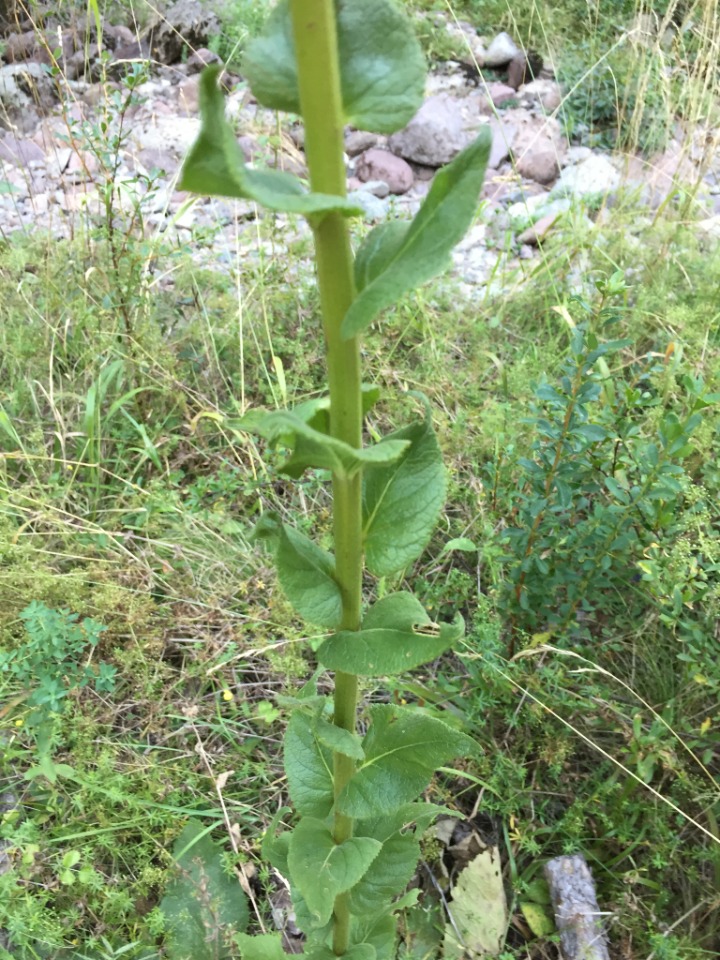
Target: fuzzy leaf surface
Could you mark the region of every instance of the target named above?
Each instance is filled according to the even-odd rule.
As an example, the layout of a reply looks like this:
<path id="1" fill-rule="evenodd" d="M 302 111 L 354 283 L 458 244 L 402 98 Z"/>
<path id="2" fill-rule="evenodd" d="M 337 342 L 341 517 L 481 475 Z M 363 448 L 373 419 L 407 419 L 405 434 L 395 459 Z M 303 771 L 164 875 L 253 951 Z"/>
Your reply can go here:
<path id="1" fill-rule="evenodd" d="M 290 718 L 286 731 L 284 749 L 284 763 L 287 776 L 290 796 L 297 811 L 303 816 L 325 818 L 329 813 L 333 805 L 332 752 L 320 744 L 313 730 L 311 721 L 306 714 L 297 711 Z"/>
<path id="2" fill-rule="evenodd" d="M 291 836 L 288 860 L 291 879 L 298 889 L 318 924 L 323 926 L 332 916 L 335 897 L 355 886 L 380 852 L 382 844 L 372 837 L 353 837 L 340 844 L 336 844 L 330 830 L 321 820 L 307 817 L 300 820 Z"/>
<path id="3" fill-rule="evenodd" d="M 387 596 L 371 607 L 364 620 L 360 631 L 339 631 L 324 642 L 318 650 L 319 660 L 328 668 L 363 676 L 380 677 L 403 672 L 435 659 L 448 649 L 464 633 L 464 624 L 460 616 L 452 623 L 433 624 L 422 606 L 412 594 L 401 592 Z M 416 632 L 418 627 L 432 627 L 433 632 Z"/>
<path id="4" fill-rule="evenodd" d="M 251 411 L 233 424 L 239 429 L 264 436 L 270 443 L 282 443 L 292 448 L 290 459 L 282 466 L 282 471 L 295 478 L 299 477 L 307 467 L 327 469 L 341 477 L 350 477 L 363 468 L 380 468 L 388 466 L 402 456 L 409 444 L 405 438 L 389 438 L 370 446 L 359 449 L 315 429 L 293 411 Z"/>
<path id="5" fill-rule="evenodd" d="M 362 746 L 360 738 L 355 734 L 319 717 L 315 723 L 315 732 L 319 742 L 333 751 L 357 760 L 363 760 L 365 755 Z"/>
<path id="6" fill-rule="evenodd" d="M 417 797 L 428 785 L 436 768 L 457 756 L 474 754 L 476 747 L 474 741 L 449 727 L 440 720 L 388 705 L 377 705 L 371 708 L 371 726 L 363 741 L 365 759 L 337 798 L 337 808 L 343 814 L 358 819 L 367 819 L 388 814 Z"/>
<path id="7" fill-rule="evenodd" d="M 367 473 L 363 479 L 363 530 L 365 555 L 368 569 L 377 576 L 385 576 L 400 571 L 419 557 L 429 541 L 445 501 L 446 491 L 446 476 L 440 448 L 428 416 L 423 422 L 409 425 L 393 433 L 384 442 L 409 442 L 409 447 L 399 459 L 389 465 Z"/>
<path id="8" fill-rule="evenodd" d="M 194 819 L 185 828 L 175 843 L 174 854 L 179 874 L 168 886 L 160 905 L 165 920 L 168 943 L 176 960 L 220 960 L 231 955 L 223 945 L 226 935 L 244 929 L 249 917 L 246 897 L 237 880 L 225 873 L 220 859 L 221 849 L 205 833 L 204 829 Z"/>
<path id="9" fill-rule="evenodd" d="M 243 960 L 286 960 L 287 954 L 283 951 L 281 934 L 266 934 L 252 935 L 242 934 L 236 937 L 237 943 L 240 949 Z"/>
<path id="10" fill-rule="evenodd" d="M 385 269 L 378 273 L 366 284 L 348 310 L 342 325 L 342 336 L 348 339 L 363 332 L 383 310 L 394 304 L 405 294 L 436 276 L 447 267 L 452 249 L 462 238 L 473 221 L 488 161 L 492 139 L 489 127 L 450 163 L 436 174 L 427 197 L 404 236 L 403 243 L 398 243 L 399 231 L 387 231 L 373 237 L 373 230 L 364 243 L 372 245 L 372 252 L 364 253 L 362 246 L 358 255 L 362 262 L 380 263 L 385 258 Z"/>
<path id="11" fill-rule="evenodd" d="M 247 167 L 233 129 L 224 116 L 224 96 L 218 85 L 221 68 L 216 65 L 204 69 L 200 82 L 201 130 L 182 167 L 178 188 L 205 195 L 250 199 L 269 209 L 312 216 L 336 211 L 348 216 L 360 215 L 363 211 L 344 197 L 307 192 L 296 177 L 284 172 L 270 169 L 258 170 Z"/>
<path id="12" fill-rule="evenodd" d="M 423 55 L 409 20 L 397 5 L 389 0 L 336 0 L 337 23 L 342 103 L 345 121 L 360 129 L 381 133 L 391 133 L 405 126 L 421 106 L 424 93 L 426 67 Z M 273 11 L 260 35 L 248 47 L 243 64 L 243 72 L 254 94 L 263 105 L 274 109 L 297 113 L 301 112 L 293 31 L 288 0 L 283 0 Z"/>
<path id="13" fill-rule="evenodd" d="M 335 562 L 333 556 L 292 527 L 282 525 L 275 558 L 279 582 L 285 594 L 297 613 L 310 623 L 325 627 L 334 627 L 340 622 L 342 615 L 342 595 L 335 578 Z"/>

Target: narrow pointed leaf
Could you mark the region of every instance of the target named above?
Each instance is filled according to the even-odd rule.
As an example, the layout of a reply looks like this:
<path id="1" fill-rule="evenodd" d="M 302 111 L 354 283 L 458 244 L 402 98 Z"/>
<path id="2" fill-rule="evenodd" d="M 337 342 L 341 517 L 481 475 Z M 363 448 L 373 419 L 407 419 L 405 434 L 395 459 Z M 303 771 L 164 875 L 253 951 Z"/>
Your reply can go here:
<path id="1" fill-rule="evenodd" d="M 247 167 L 233 129 L 224 117 L 224 98 L 217 81 L 222 68 L 213 65 L 203 72 L 200 83 L 201 130 L 182 167 L 178 188 L 200 194 L 249 199 L 273 210 L 307 215 L 320 214 L 336 211 L 348 216 L 361 215 L 363 210 L 343 197 L 306 192 L 297 178 L 285 172 L 267 169 L 258 170 Z"/>
<path id="2" fill-rule="evenodd" d="M 349 339 L 364 331 L 382 311 L 397 302 L 400 297 L 441 273 L 447 267 L 452 249 L 462 239 L 474 218 L 490 152 L 491 136 L 488 128 L 450 163 L 436 174 L 428 195 L 406 233 L 402 243 L 398 243 L 399 231 L 385 231 L 378 237 L 373 230 L 365 241 L 372 249 L 365 253 L 362 246 L 358 255 L 362 263 L 378 264 L 385 258 L 386 268 L 371 278 L 349 308 L 342 325 L 342 335 Z"/>
<path id="3" fill-rule="evenodd" d="M 372 724 L 362 743 L 366 758 L 337 798 L 337 808 L 342 814 L 359 819 L 367 819 L 388 813 L 415 798 L 427 787 L 436 768 L 456 756 L 474 754 L 477 745 L 468 737 L 455 731 L 439 720 L 386 705 L 378 705 L 371 709 Z"/>
<path id="4" fill-rule="evenodd" d="M 308 425 L 297 413 L 289 411 L 252 411 L 232 425 L 237 429 L 259 434 L 273 443 L 281 443 L 292 448 L 290 459 L 283 466 L 283 471 L 293 477 L 299 477 L 306 468 L 310 467 L 330 470 L 338 476 L 346 478 L 352 476 L 363 468 L 381 468 L 396 461 L 409 446 L 409 440 L 400 437 L 384 439 L 381 443 L 357 449 Z"/>
<path id="5" fill-rule="evenodd" d="M 426 72 L 425 61 L 409 20 L 393 0 L 336 0 L 337 22 L 342 101 L 345 120 L 360 129 L 389 134 L 400 129 L 409 122 L 422 104 Z M 260 36 L 250 44 L 244 58 L 243 71 L 256 98 L 268 108 L 301 113 L 294 42 L 288 0 L 282 0 L 271 14 Z"/>
<path id="6" fill-rule="evenodd" d="M 301 820 L 293 832 L 290 842 L 288 861 L 292 882 L 297 886 L 307 905 L 319 924 L 325 924 L 332 916 L 335 897 L 355 886 L 368 869 L 382 847 L 381 842 L 369 837 L 353 837 L 340 844 L 336 844 L 331 831 L 321 820 L 307 817 Z"/>
<path id="7" fill-rule="evenodd" d="M 429 418 L 422 422 L 402 428 L 382 442 L 409 442 L 409 448 L 395 463 L 365 474 L 363 488 L 363 526 L 365 555 L 368 569 L 377 576 L 384 576 L 400 571 L 419 557 L 429 541 L 445 500 L 446 490 L 446 477 L 440 449 Z"/>
<path id="8" fill-rule="evenodd" d="M 314 429 L 326 434 L 330 434 L 330 400 L 329 395 L 306 401 L 293 408 L 293 412 Z M 375 385 L 361 384 L 362 402 L 362 412 L 363 416 L 376 404 L 380 396 L 380 389 Z"/>
<path id="9" fill-rule="evenodd" d="M 361 631 L 339 631 L 323 643 L 318 650 L 319 659 L 327 668 L 365 676 L 379 677 L 399 673 L 435 659 L 448 649 L 465 631 L 461 616 L 451 623 L 434 625 L 421 605 L 412 594 L 402 592 L 389 595 L 373 605 L 364 619 Z M 426 632 L 416 632 L 415 627 L 426 628 Z"/>
<path id="10" fill-rule="evenodd" d="M 284 761 L 290 796 L 297 811 L 303 816 L 325 818 L 329 813 L 333 804 L 332 752 L 318 742 L 310 720 L 301 710 L 291 716 L 286 732 L 284 748 Z"/>
<path id="11" fill-rule="evenodd" d="M 378 225 L 367 234 L 356 255 L 354 265 L 354 271 L 356 287 L 359 293 L 381 274 L 400 251 L 412 223 L 397 220 L 393 220 Z"/>

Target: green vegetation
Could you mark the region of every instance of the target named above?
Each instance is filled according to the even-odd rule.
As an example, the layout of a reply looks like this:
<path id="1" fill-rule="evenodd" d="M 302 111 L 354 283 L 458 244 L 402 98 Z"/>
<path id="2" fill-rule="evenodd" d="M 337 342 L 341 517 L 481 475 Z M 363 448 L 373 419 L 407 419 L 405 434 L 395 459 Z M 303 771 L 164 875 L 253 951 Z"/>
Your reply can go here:
<path id="1" fill-rule="evenodd" d="M 153 960 L 212 935 L 213 956 L 239 958 L 241 931 L 271 933 L 283 907 L 281 880 L 266 864 L 294 788 L 283 769 L 283 742 L 299 693 L 328 695 L 327 678 L 315 672 L 329 623 L 305 624 L 281 569 L 277 586 L 266 547 L 277 553 L 280 535 L 333 550 L 328 474 L 321 466 L 290 482 L 279 473 L 288 453 L 241 429 L 249 410 L 304 407 L 324 422 L 323 335 L 308 234 L 298 225 L 261 215 L 254 240 L 226 262 L 213 259 L 213 230 L 198 236 L 196 253 L 147 227 L 141 204 L 113 217 L 113 146 L 85 127 L 76 131 L 99 156 L 108 206 L 70 241 L 15 235 L 0 242 L 0 714 L 2 815 L 0 837 L 9 843 L 10 869 L 0 877 L 0 926 L 12 936 L 11 960 Z M 363 723 L 377 706 L 400 705 L 415 722 L 441 722 L 473 738 L 480 750 L 435 773 L 423 797 L 469 818 L 489 844 L 497 838 L 512 915 L 502 960 L 551 956 L 553 934 L 526 926 L 518 904 L 536 903 L 547 918 L 541 864 L 551 856 L 580 850 L 591 864 L 615 949 L 636 960 L 699 960 L 719 953 L 716 902 L 720 891 L 717 625 L 720 618 L 719 462 L 720 252 L 693 225 L 690 204 L 669 205 L 652 219 L 629 198 L 581 229 L 570 216 L 546 240 L 540 256 L 470 297 L 448 275 L 401 299 L 363 337 L 364 381 L 381 389 L 366 417 L 368 441 L 423 426 L 422 389 L 448 470 L 448 502 L 421 555 L 364 582 L 365 601 L 412 589 L 440 632 L 462 615 L 467 633 L 452 651 L 402 677 L 362 677 Z M 400 914 L 400 956 L 438 956 L 443 915 L 433 877 L 442 882 L 445 852 L 430 830 L 421 841 L 420 904 Z M 544 34 L 558 49 L 574 8 L 564 3 L 555 20 L 543 15 Z M 505 5 L 483 8 L 488 33 L 513 24 Z M 132 104 L 134 77 L 106 105 L 113 118 Z M 258 31 L 249 14 L 238 35 Z M 700 103 L 682 77 L 676 89 Z"/>

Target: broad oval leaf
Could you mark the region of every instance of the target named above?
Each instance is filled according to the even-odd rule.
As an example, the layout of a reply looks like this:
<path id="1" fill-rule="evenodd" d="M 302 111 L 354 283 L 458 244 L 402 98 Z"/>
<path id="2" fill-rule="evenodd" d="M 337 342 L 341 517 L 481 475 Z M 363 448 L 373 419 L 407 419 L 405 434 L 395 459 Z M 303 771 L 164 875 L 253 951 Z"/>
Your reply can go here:
<path id="1" fill-rule="evenodd" d="M 429 541 L 445 501 L 446 489 L 446 477 L 440 449 L 429 418 L 424 421 L 401 429 L 390 435 L 384 442 L 409 442 L 409 449 L 394 463 L 365 474 L 363 482 L 363 528 L 365 556 L 368 569 L 377 576 L 384 576 L 400 571 L 419 557 Z"/>
<path id="2" fill-rule="evenodd" d="M 366 758 L 337 798 L 337 809 L 343 814 L 360 820 L 388 814 L 419 795 L 428 785 L 435 769 L 458 755 L 473 755 L 478 747 L 473 740 L 449 727 L 440 720 L 387 705 L 377 705 L 371 709 L 372 726 L 362 742 Z"/>
<path id="3" fill-rule="evenodd" d="M 159 906 L 165 918 L 168 943 L 176 960 L 202 960 L 211 956 L 206 939 L 209 929 L 216 932 L 219 945 L 223 942 L 228 934 L 245 929 L 249 915 L 246 897 L 236 879 L 227 875 L 221 863 L 221 849 L 207 835 L 207 830 L 195 821 L 191 821 L 181 833 L 174 846 L 174 855 L 179 871 L 177 878 L 171 881 Z M 229 951 L 221 948 L 219 953 L 213 953 L 218 959 L 229 957 Z"/>
<path id="4" fill-rule="evenodd" d="M 301 214 L 308 216 L 336 212 L 347 216 L 362 215 L 362 209 L 341 196 L 306 192 L 297 178 L 285 172 L 267 169 L 258 170 L 247 167 L 233 129 L 224 116 L 224 98 L 217 81 L 222 68 L 213 65 L 202 72 L 200 83 L 201 130 L 183 165 L 178 188 L 200 194 L 249 199 L 273 210 Z"/>
<path id="5" fill-rule="evenodd" d="M 318 658 L 327 668 L 365 676 L 379 677 L 403 672 L 435 659 L 448 649 L 464 633 L 464 622 L 460 616 L 452 623 L 432 625 L 433 632 L 416 632 L 415 627 L 428 628 L 432 624 L 421 604 L 410 593 L 398 593 L 387 596 L 373 605 L 364 620 L 360 631 L 340 631 L 325 641 L 318 650 Z"/>
<path id="6" fill-rule="evenodd" d="M 324 818 L 328 815 L 333 805 L 332 752 L 320 744 L 312 728 L 312 721 L 303 711 L 297 711 L 291 716 L 286 731 L 284 749 L 284 762 L 290 796 L 297 811 L 303 816 Z"/>
<path id="7" fill-rule="evenodd" d="M 449 164 L 437 172 L 427 197 L 399 244 L 399 231 L 370 232 L 358 254 L 361 264 L 378 264 L 385 260 L 385 269 L 373 276 L 349 308 L 342 325 L 342 336 L 347 339 L 356 336 L 368 327 L 381 311 L 397 302 L 400 297 L 441 273 L 447 267 L 452 249 L 463 237 L 474 218 L 493 139 L 488 127 Z M 371 249 L 366 252 L 363 248 L 367 243 Z"/>
<path id="8" fill-rule="evenodd" d="M 408 18 L 392 0 L 336 0 L 338 43 L 343 111 L 346 121 L 361 129 L 382 133 L 391 133 L 405 126 L 421 106 L 424 93 L 426 66 L 421 49 Z M 243 61 L 243 73 L 257 99 L 266 107 L 301 114 L 293 31 L 288 0 L 282 0 L 271 14 L 261 34 L 249 45 Z"/>
<path id="9" fill-rule="evenodd" d="M 242 960 L 286 960 L 288 955 L 283 950 L 281 933 L 275 934 L 263 934 L 251 935 L 243 934 L 237 935 L 235 939 L 241 953 Z"/>
<path id="10" fill-rule="evenodd" d="M 360 738 L 350 731 L 318 717 L 315 722 L 315 732 L 319 742 L 333 751 L 356 760 L 363 760 L 365 755 Z"/>
<path id="11" fill-rule="evenodd" d="M 355 886 L 380 852 L 382 845 L 378 840 L 368 837 L 353 837 L 340 844 L 336 843 L 330 829 L 319 819 L 307 817 L 300 820 L 291 836 L 288 859 L 291 880 L 299 891 L 318 924 L 323 925 L 329 921 L 332 915 L 335 897 Z"/>

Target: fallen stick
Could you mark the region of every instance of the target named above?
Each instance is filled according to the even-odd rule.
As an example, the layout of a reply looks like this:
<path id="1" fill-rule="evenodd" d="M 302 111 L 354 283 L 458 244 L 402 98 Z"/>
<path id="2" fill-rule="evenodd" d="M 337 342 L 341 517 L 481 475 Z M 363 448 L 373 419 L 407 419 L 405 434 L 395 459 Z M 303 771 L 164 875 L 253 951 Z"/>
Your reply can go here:
<path id="1" fill-rule="evenodd" d="M 545 865 L 544 872 L 548 883 L 555 915 L 556 925 L 560 935 L 561 952 L 564 960 L 609 960 L 606 938 L 602 926 L 593 877 L 583 856 L 577 854 L 570 856 L 563 856 L 552 859 Z"/>

